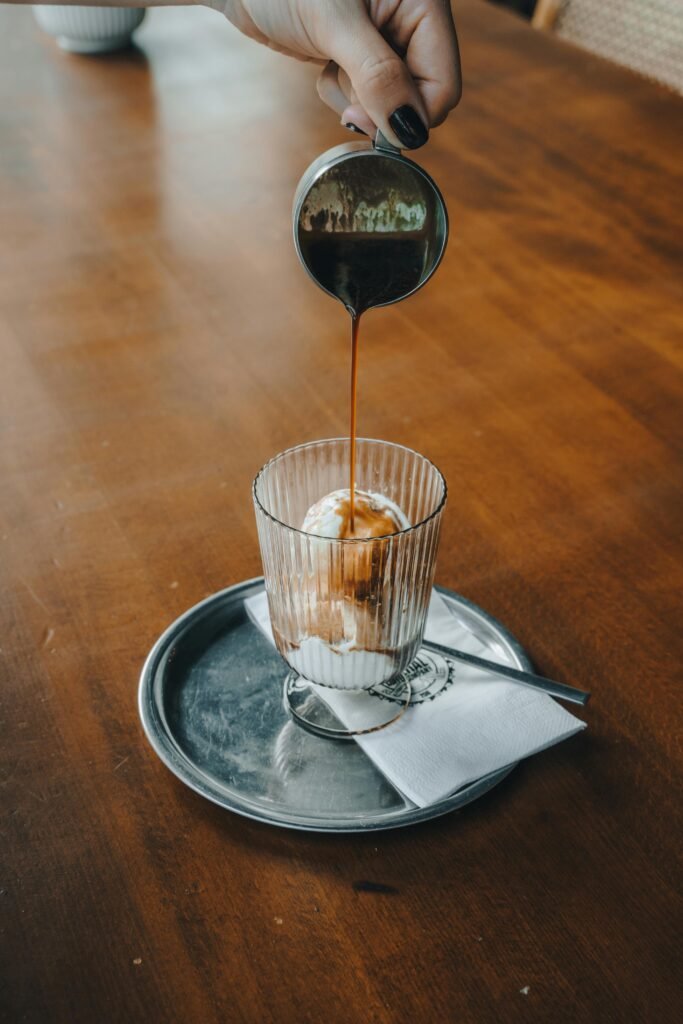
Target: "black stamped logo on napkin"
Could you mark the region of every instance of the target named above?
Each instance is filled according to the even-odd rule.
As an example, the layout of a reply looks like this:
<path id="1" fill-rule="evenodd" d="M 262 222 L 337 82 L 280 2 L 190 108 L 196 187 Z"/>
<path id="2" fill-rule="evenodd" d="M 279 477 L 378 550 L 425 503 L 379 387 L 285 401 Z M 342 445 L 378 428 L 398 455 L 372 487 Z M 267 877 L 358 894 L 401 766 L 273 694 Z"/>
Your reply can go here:
<path id="1" fill-rule="evenodd" d="M 411 706 L 435 700 L 452 685 L 455 677 L 455 667 L 453 663 L 435 652 L 423 649 L 400 677 L 392 682 L 374 687 L 367 692 L 378 698 L 400 704 L 404 703 L 405 680 L 411 683 Z"/>

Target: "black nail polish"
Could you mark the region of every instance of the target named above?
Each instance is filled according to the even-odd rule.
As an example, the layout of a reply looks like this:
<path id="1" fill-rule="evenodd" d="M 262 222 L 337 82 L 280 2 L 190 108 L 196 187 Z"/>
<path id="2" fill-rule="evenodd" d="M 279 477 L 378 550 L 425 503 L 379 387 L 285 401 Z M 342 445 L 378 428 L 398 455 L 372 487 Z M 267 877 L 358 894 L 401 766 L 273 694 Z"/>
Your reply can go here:
<path id="1" fill-rule="evenodd" d="M 429 137 L 429 131 L 415 110 L 410 106 L 406 104 L 396 109 L 389 118 L 389 124 L 404 148 L 415 149 L 425 144 Z"/>
<path id="2" fill-rule="evenodd" d="M 353 132 L 356 133 L 367 136 L 367 133 L 361 129 L 356 125 L 350 122 L 344 124 L 344 127 Z"/>

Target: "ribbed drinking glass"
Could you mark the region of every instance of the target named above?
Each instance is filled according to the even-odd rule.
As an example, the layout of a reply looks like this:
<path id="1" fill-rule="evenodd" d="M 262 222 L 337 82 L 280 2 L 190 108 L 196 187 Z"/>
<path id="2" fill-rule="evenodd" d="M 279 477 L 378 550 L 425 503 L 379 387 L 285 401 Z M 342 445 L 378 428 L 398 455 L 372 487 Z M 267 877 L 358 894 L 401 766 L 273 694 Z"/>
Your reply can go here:
<path id="1" fill-rule="evenodd" d="M 340 689 L 366 690 L 397 678 L 415 657 L 422 641 L 435 568 L 441 516 L 446 500 L 446 484 L 439 470 L 425 457 L 398 444 L 358 438 L 356 453 L 356 488 L 386 496 L 401 508 L 412 525 L 402 531 L 378 538 L 329 539 L 300 530 L 308 509 L 326 494 L 349 486 L 349 440 L 342 438 L 306 443 L 277 455 L 262 468 L 254 481 L 253 494 L 272 627 L 279 653 L 299 676 L 313 683 Z"/>

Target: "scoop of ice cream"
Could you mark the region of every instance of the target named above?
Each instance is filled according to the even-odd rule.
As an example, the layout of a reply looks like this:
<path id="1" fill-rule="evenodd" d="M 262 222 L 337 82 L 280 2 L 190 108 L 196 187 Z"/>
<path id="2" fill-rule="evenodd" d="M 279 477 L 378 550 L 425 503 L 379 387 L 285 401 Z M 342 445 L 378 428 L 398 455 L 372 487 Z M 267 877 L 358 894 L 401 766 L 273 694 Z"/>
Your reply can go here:
<path id="1" fill-rule="evenodd" d="M 382 494 L 358 490 L 354 491 L 354 504 L 353 527 L 351 521 L 351 505 L 349 488 L 334 491 L 326 495 L 309 508 L 302 525 L 303 532 L 334 539 L 367 538 L 381 537 L 396 533 L 409 527 L 411 523 L 397 504 Z"/>
<path id="2" fill-rule="evenodd" d="M 355 490 L 353 530 L 351 524 L 350 491 L 341 488 L 326 495 L 308 509 L 302 525 L 302 531 L 321 539 L 311 541 L 309 547 L 310 582 L 304 607 L 297 608 L 298 648 L 301 644 L 301 636 L 316 637 L 339 653 L 363 650 L 375 651 L 382 647 L 383 611 L 384 597 L 393 565 L 391 536 L 410 527 L 410 522 L 400 507 L 387 496 L 373 492 Z M 329 544 L 335 540 L 355 540 L 353 544 Z M 304 669 L 297 663 L 297 670 L 305 674 Z"/>

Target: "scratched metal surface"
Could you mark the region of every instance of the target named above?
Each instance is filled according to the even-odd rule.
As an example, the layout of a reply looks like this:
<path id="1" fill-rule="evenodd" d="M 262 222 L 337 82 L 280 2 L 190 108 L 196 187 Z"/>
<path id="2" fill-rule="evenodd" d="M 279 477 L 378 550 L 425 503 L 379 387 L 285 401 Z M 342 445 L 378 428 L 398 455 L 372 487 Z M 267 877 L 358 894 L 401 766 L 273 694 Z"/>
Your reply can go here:
<path id="1" fill-rule="evenodd" d="M 414 808 L 389 784 L 355 743 L 341 743 L 315 736 L 295 724 L 283 705 L 282 688 L 288 669 L 274 648 L 247 616 L 243 601 L 264 588 L 261 577 L 224 590 L 184 613 L 158 640 L 144 665 L 139 690 L 140 715 L 147 735 L 158 756 L 181 780 L 203 796 L 234 812 L 276 825 L 306 830 L 349 832 L 398 827 L 435 817 L 465 805 L 491 789 L 513 769 L 508 767 L 467 786 L 445 800 L 426 808 Z M 457 616 L 488 645 L 492 656 L 507 650 L 517 666 L 528 669 L 531 664 L 519 644 L 490 616 L 454 593 L 438 587 Z"/>

